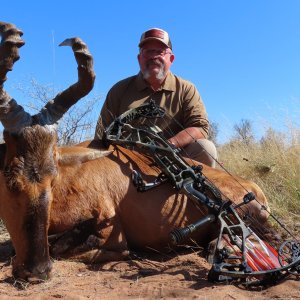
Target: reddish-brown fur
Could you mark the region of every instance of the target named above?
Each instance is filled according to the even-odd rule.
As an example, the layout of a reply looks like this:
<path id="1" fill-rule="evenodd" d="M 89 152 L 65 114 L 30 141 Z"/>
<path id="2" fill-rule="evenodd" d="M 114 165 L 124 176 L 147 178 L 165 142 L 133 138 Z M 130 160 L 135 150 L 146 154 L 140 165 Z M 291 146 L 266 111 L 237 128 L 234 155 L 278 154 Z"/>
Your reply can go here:
<path id="1" fill-rule="evenodd" d="M 54 248 L 58 255 L 69 256 L 88 262 L 99 262 L 109 260 L 118 260 L 126 257 L 129 247 L 144 249 L 151 248 L 163 250 L 169 247 L 169 234 L 175 227 L 183 227 L 197 220 L 206 214 L 206 209 L 199 210 L 192 201 L 172 188 L 171 184 L 167 183 L 144 193 L 138 192 L 131 181 L 132 169 L 142 171 L 144 178 L 150 181 L 158 173 L 149 166 L 149 159 L 143 155 L 118 147 L 111 147 L 112 152 L 109 156 L 82 162 L 81 157 L 94 150 L 85 147 L 97 147 L 91 143 L 87 142 L 75 147 L 64 147 L 56 149 L 52 140 L 50 143 L 52 151 L 48 152 L 47 159 L 37 156 L 41 160 L 56 158 L 57 168 L 56 172 L 45 173 L 42 182 L 37 184 L 26 181 L 22 170 L 16 177 L 23 185 L 23 192 L 16 192 L 6 189 L 6 179 L 1 171 L 0 176 L 1 187 L 0 196 L 0 217 L 4 220 L 13 242 L 17 255 L 14 266 L 18 270 L 19 266 L 23 264 L 29 254 L 26 250 L 29 246 L 24 233 L 23 222 L 27 212 L 26 208 L 28 201 L 36 201 L 37 197 L 29 193 L 38 195 L 46 189 L 51 195 L 49 205 L 49 222 L 46 226 L 50 235 L 64 232 L 85 221 L 91 220 L 91 229 L 89 242 L 65 253 L 59 248 L 66 243 L 58 241 Z M 266 198 L 258 186 L 252 182 L 238 178 L 239 184 L 233 177 L 222 171 L 203 166 L 203 172 L 225 195 L 236 203 L 240 202 L 247 191 L 252 191 L 263 205 L 267 206 Z M 218 228 L 215 223 L 204 227 L 194 235 L 194 239 L 200 244 L 211 240 Z M 267 215 L 253 202 L 248 208 L 250 213 L 262 222 L 266 221 Z M 21 271 L 18 276 L 28 278 L 28 272 Z M 68 157 L 67 163 L 63 158 Z M 43 150 L 39 155 L 45 154 Z M 241 188 L 240 183 L 246 188 Z"/>
<path id="2" fill-rule="evenodd" d="M 127 241 L 132 246 L 145 249 L 148 247 L 162 250 L 164 247 L 168 247 L 169 233 L 176 227 L 183 227 L 195 221 L 207 213 L 205 208 L 200 212 L 193 202 L 175 191 L 169 183 L 144 193 L 137 192 L 131 181 L 131 174 L 133 169 L 142 170 L 144 178 L 147 173 L 149 182 L 153 176 L 158 174 L 150 168 L 146 157 L 138 153 L 134 153 L 123 148 L 116 147 L 110 156 L 74 166 L 61 166 L 59 170 L 59 177 L 54 181 L 53 188 L 54 199 L 52 205 L 50 227 L 50 232 L 57 232 L 70 229 L 80 220 L 95 218 L 96 234 L 107 247 L 111 250 L 117 251 L 116 255 L 119 259 L 119 252 L 127 248 Z M 241 202 L 247 190 L 254 192 L 261 203 L 267 206 L 266 198 L 258 186 L 251 182 L 238 178 L 238 182 L 225 172 L 204 166 L 204 174 L 230 199 L 237 203 Z M 250 214 L 264 222 L 268 216 L 254 201 L 248 208 Z M 196 238 L 199 243 L 210 239 L 208 227 L 204 227 L 202 231 L 198 232 Z M 97 256 L 92 258 L 98 260 L 106 260 L 105 255 L 101 253 L 97 255 L 97 250 L 91 252 Z M 61 155 L 65 155 L 70 151 L 74 151 L 74 148 L 61 148 Z M 85 259 L 90 260 L 89 254 Z M 246 189 L 241 188 L 241 183 Z"/>

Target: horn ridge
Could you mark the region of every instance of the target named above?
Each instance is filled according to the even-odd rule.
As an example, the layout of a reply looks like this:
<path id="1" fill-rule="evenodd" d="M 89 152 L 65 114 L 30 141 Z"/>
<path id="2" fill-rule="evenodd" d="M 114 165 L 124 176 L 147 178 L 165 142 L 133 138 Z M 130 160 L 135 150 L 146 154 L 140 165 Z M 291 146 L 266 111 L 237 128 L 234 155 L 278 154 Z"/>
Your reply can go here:
<path id="1" fill-rule="evenodd" d="M 14 63 L 20 58 L 19 53 L 19 48 L 23 46 L 26 43 L 22 39 L 23 32 L 17 28 L 14 24 L 2 22 L 0 22 L 0 34 L 1 38 L 0 49 L 0 88 L 2 88 L 4 83 L 7 79 L 6 74 L 13 69 Z"/>
<path id="2" fill-rule="evenodd" d="M 73 37 L 75 38 L 70 38 L 63 41 L 59 46 L 71 46 L 78 66 L 78 78 L 77 82 L 70 86 L 65 90 L 57 95 L 53 100 L 48 102 L 39 114 L 40 124 L 48 124 L 48 125 L 56 123 L 66 113 L 68 109 L 72 106 L 80 99 L 88 94 L 93 88 L 96 75 L 93 68 L 93 58 L 88 49 L 87 45 L 78 37 Z"/>
<path id="3" fill-rule="evenodd" d="M 92 57 L 92 56 L 89 51 L 87 45 L 78 37 L 73 37 L 75 38 L 71 38 L 65 39 L 61 44 L 60 42 L 59 46 L 71 46 L 75 56 L 76 61 L 79 66 L 85 66 L 89 63 L 91 63 Z"/>
<path id="4" fill-rule="evenodd" d="M 25 43 L 22 39 L 23 32 L 20 30 L 13 24 L 0 21 L 0 35 L 1 39 L 0 46 L 0 121 L 6 131 L 11 132 L 17 132 L 23 128 L 23 127 L 31 124 L 31 116 L 25 112 L 22 106 L 18 105 L 16 101 L 10 96 L 6 92 L 3 88 L 3 85 L 7 78 L 6 76 L 7 72 L 12 71 L 14 63 L 20 58 L 19 53 L 19 48 L 23 46 Z"/>

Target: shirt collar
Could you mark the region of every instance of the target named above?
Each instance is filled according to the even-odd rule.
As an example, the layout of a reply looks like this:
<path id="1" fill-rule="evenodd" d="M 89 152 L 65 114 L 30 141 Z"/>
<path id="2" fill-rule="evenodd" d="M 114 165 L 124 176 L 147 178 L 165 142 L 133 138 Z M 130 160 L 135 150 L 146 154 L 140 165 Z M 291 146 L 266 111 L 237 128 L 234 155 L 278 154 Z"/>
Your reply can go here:
<path id="1" fill-rule="evenodd" d="M 175 91 L 176 85 L 175 80 L 175 76 L 169 71 L 164 82 L 163 83 L 161 89 L 164 90 L 171 91 Z M 145 81 L 141 72 L 139 72 L 136 79 L 137 88 L 140 92 L 141 91 L 147 88 L 150 88 L 148 83 Z"/>

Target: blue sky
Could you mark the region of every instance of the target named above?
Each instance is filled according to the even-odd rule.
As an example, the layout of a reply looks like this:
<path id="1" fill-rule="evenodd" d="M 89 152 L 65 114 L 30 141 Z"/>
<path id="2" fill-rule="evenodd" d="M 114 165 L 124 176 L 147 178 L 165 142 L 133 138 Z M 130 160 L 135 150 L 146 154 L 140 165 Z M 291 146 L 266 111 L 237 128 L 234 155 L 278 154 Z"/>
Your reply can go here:
<path id="1" fill-rule="evenodd" d="M 1 1 L 1 17 L 2 21 L 15 23 L 24 33 L 25 46 L 21 50 L 21 59 L 15 65 L 13 72 L 9 73 L 5 89 L 21 103 L 25 104 L 30 101 L 13 89 L 16 84 L 33 76 L 42 84 L 54 84 L 55 88 L 60 89 L 67 87 L 76 80 L 76 65 L 70 48 L 58 47 L 59 43 L 68 37 L 79 36 L 87 43 L 94 57 L 97 77 L 96 84 L 91 96 L 102 95 L 95 112 L 97 116 L 106 94 L 111 86 L 119 80 L 139 72 L 136 56 L 138 51 L 138 41 L 142 32 L 152 27 L 159 27 L 168 31 L 172 40 L 175 56 L 175 61 L 172 67 L 173 73 L 193 82 L 197 87 L 206 105 L 210 120 L 218 123 L 220 130 L 219 137 L 220 143 L 230 137 L 233 125 L 244 119 L 253 120 L 256 133 L 259 137 L 269 125 L 281 131 L 286 129 L 287 120 L 299 127 L 300 95 L 300 0 L 244 0 L 237 1 L 231 0 L 141 1 L 119 1 L 115 0 L 105 1 L 65 1 L 61 0 L 29 1 Z"/>

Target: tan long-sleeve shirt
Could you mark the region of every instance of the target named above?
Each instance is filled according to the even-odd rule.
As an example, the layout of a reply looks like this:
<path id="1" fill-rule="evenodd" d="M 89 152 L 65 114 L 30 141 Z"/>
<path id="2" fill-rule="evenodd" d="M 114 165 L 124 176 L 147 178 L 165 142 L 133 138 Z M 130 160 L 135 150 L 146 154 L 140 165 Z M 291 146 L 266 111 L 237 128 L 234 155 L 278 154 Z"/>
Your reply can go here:
<path id="1" fill-rule="evenodd" d="M 103 135 L 104 129 L 109 126 L 114 119 L 129 109 L 137 107 L 151 99 L 155 101 L 156 104 L 165 109 L 166 113 L 166 117 L 147 120 L 147 125 L 151 126 L 155 125 L 160 127 L 166 138 L 170 138 L 185 128 L 198 126 L 206 139 L 208 133 L 209 125 L 205 108 L 201 98 L 196 88 L 192 83 L 177 76 L 169 72 L 160 90 L 154 91 L 144 79 L 141 73 L 137 75 L 122 80 L 115 84 L 108 93 L 107 97 L 101 111 L 97 124 L 95 134 L 95 139 L 102 139 Z"/>

